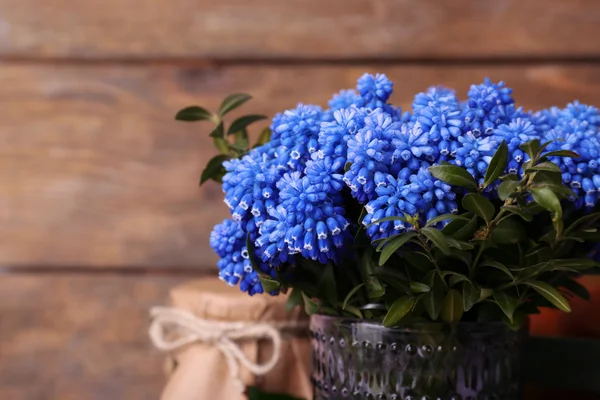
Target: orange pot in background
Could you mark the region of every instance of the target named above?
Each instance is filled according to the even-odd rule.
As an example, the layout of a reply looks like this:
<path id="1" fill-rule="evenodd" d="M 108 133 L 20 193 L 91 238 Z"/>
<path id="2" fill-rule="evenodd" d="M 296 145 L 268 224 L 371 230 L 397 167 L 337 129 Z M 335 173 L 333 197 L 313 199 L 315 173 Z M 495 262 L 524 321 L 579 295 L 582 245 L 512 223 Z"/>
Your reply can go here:
<path id="1" fill-rule="evenodd" d="M 544 309 L 541 314 L 532 316 L 531 321 L 531 334 L 535 336 L 585 337 L 588 338 L 600 338 L 600 275 L 590 275 L 579 278 L 579 282 L 587 288 L 591 296 L 591 300 L 587 301 L 577 298 L 571 302 L 572 313 L 564 313 L 558 310 L 550 309 Z"/>

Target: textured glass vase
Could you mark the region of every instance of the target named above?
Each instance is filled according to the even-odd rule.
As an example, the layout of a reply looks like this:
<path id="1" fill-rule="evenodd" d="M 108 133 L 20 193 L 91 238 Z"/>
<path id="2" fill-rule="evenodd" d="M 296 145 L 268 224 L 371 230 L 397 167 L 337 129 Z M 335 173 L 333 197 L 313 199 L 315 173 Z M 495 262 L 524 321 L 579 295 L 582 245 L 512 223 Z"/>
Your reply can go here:
<path id="1" fill-rule="evenodd" d="M 325 316 L 315 315 L 311 317 L 311 337 L 313 357 L 313 379 L 315 400 L 336 399 L 402 400 L 521 400 L 521 389 L 519 367 L 522 341 L 527 337 L 527 330 L 513 331 L 502 323 L 472 323 L 468 322 L 455 324 L 433 323 L 414 324 L 401 328 L 386 328 L 379 324 L 365 321 Z"/>

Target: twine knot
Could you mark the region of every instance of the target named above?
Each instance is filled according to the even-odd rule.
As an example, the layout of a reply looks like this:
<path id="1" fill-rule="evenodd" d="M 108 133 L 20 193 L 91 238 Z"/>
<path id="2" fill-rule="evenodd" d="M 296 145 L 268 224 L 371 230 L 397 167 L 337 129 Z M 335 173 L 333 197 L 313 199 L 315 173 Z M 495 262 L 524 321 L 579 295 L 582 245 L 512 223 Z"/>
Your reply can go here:
<path id="1" fill-rule="evenodd" d="M 281 356 L 281 329 L 306 329 L 308 323 L 300 321 L 292 321 L 272 323 L 224 322 L 199 318 L 190 312 L 181 309 L 165 307 L 153 307 L 150 312 L 153 320 L 149 329 L 149 335 L 155 347 L 164 351 L 172 351 L 196 342 L 209 343 L 217 347 L 225 357 L 229 371 L 239 389 L 243 391 L 245 387 L 239 376 L 240 370 L 240 364 L 257 376 L 265 375 L 274 368 Z M 241 349 L 237 342 L 244 340 L 259 340 L 264 339 L 271 341 L 273 350 L 271 358 L 262 364 L 254 362 L 248 358 Z"/>

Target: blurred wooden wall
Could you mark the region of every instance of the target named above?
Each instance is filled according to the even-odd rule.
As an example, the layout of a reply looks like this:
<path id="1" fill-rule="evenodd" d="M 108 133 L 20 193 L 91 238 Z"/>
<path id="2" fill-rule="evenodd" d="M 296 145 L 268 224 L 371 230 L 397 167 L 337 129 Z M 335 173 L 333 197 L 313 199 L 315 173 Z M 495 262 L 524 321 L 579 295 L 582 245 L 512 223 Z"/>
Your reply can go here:
<path id="1" fill-rule="evenodd" d="M 148 307 L 165 302 L 169 287 L 187 279 L 215 271 L 215 258 L 207 242 L 211 226 L 227 216 L 219 186 L 210 183 L 198 190 L 198 174 L 213 152 L 206 126 L 173 122 L 175 110 L 194 103 L 215 109 L 223 97 L 232 92 L 247 92 L 256 97 L 245 110 L 271 115 L 302 102 L 324 104 L 334 91 L 353 86 L 362 72 L 384 72 L 397 83 L 393 100 L 408 107 L 414 94 L 435 83 L 456 87 L 464 97 L 469 85 L 488 77 L 505 80 L 514 89 L 517 102 L 529 109 L 565 104 L 574 99 L 600 105 L 600 2 L 596 0 L 327 0 L 170 0 L 0 0 L 0 267 L 0 399 L 156 399 L 163 384 L 162 356 L 152 349 L 146 335 Z"/>

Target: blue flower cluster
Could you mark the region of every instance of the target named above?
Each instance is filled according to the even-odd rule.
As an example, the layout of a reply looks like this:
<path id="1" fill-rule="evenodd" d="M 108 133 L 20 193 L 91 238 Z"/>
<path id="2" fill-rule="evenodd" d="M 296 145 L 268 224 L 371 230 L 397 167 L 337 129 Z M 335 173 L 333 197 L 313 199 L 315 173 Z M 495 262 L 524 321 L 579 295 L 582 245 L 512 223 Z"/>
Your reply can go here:
<path id="1" fill-rule="evenodd" d="M 550 159 L 561 167 L 564 182 L 570 185 L 581 199 L 577 205 L 595 206 L 600 195 L 600 114 L 597 108 L 574 102 L 562 109 L 554 107 L 533 113 L 516 106 L 510 89 L 502 82 L 485 81 L 470 87 L 466 101 L 460 101 L 453 90 L 437 86 L 415 95 L 411 112 L 405 112 L 388 102 L 395 85 L 383 74 L 365 74 L 359 79 L 355 90 L 344 90 L 333 96 L 327 109 L 303 104 L 275 116 L 271 124 L 272 137 L 270 142 L 251 151 L 242 158 L 224 163 L 227 172 L 223 179 L 223 190 L 233 218 L 216 226 L 211 236 L 211 245 L 221 258 L 219 265 L 221 278 L 252 294 L 262 292 L 258 275 L 251 265 L 246 244 L 247 237 L 253 245 L 258 267 L 263 273 L 275 276 L 302 258 L 315 260 L 323 264 L 339 262 L 353 244 L 353 233 L 360 222 L 367 226 L 366 232 L 374 241 L 411 228 L 400 221 L 376 222 L 385 217 L 404 215 L 417 216 L 423 223 L 439 215 L 457 211 L 458 190 L 436 179 L 427 171 L 430 166 L 445 162 L 464 167 L 481 183 L 492 156 L 503 140 L 507 143 L 510 155 L 507 173 L 521 174 L 527 157 L 519 146 L 536 138 L 543 142 L 552 141 L 547 151 L 570 150 L 582 155 L 577 160 L 557 154 Z M 348 200 L 364 206 L 365 216 L 362 222 L 348 218 Z"/>

